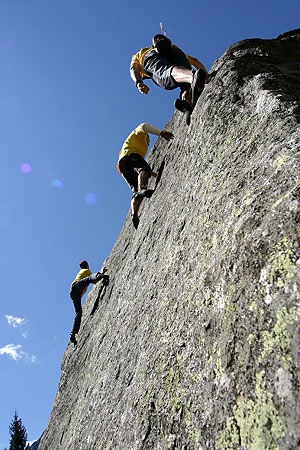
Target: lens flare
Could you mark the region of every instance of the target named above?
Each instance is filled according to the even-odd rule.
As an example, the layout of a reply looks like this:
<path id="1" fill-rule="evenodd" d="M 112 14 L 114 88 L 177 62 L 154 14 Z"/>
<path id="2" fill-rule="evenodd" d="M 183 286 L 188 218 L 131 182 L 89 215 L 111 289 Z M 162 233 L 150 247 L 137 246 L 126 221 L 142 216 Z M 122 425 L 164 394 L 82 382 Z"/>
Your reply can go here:
<path id="1" fill-rule="evenodd" d="M 98 199 L 97 195 L 94 193 L 88 193 L 87 195 L 86 193 L 85 199 L 86 203 L 91 206 L 93 206 L 97 203 Z"/>
<path id="2" fill-rule="evenodd" d="M 52 181 L 52 185 L 57 188 L 62 188 L 64 187 L 64 183 L 60 180 L 59 179 L 55 179 L 53 180 Z"/>
<path id="3" fill-rule="evenodd" d="M 23 163 L 21 166 L 21 171 L 26 174 L 30 173 L 32 169 L 31 165 L 27 163 Z"/>

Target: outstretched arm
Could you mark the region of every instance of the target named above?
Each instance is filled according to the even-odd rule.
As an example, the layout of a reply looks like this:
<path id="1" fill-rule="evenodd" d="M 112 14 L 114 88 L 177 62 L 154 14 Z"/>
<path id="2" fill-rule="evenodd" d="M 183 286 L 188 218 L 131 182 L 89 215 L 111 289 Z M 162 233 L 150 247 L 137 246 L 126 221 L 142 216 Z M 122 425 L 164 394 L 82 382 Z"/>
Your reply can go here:
<path id="1" fill-rule="evenodd" d="M 168 141 L 169 141 L 174 137 L 172 133 L 164 130 L 160 130 L 160 129 L 150 124 L 146 123 L 144 123 L 140 124 L 141 127 L 143 132 L 153 134 L 159 136 L 161 136 Z"/>

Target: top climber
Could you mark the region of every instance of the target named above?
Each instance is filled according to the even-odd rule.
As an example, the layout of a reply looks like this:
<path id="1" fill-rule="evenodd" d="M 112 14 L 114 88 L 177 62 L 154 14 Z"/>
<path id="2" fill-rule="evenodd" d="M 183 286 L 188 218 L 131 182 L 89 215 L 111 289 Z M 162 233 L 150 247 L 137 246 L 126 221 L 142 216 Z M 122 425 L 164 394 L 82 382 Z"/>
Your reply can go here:
<path id="1" fill-rule="evenodd" d="M 176 100 L 175 105 L 181 112 L 187 109 L 191 112 L 204 88 L 204 84 L 208 82 L 208 73 L 205 67 L 198 59 L 186 54 L 178 47 L 170 42 L 172 41 L 162 34 L 156 34 L 152 40 L 152 46 L 143 48 L 132 57 L 130 68 L 130 75 L 139 91 L 144 94 L 149 93 L 149 87 L 145 84 L 143 80 L 151 77 L 154 83 L 167 90 L 172 90 L 180 87 L 180 98 Z M 193 70 L 192 65 L 197 71 Z"/>

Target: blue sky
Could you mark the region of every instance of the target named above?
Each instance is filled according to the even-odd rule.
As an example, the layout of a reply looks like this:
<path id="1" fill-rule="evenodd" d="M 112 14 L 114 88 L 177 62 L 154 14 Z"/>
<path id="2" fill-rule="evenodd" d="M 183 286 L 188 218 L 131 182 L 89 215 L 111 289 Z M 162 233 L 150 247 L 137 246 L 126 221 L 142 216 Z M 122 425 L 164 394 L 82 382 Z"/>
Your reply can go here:
<path id="1" fill-rule="evenodd" d="M 299 27 L 300 0 L 272 0 L 245 2 L 239 0 L 206 2 L 192 0 L 187 3 L 156 0 L 151 2 L 83 0 L 0 0 L 0 50 L 1 54 L 0 93 L 1 175 L 0 246 L 1 250 L 0 369 L 2 380 L 0 387 L 0 450 L 9 446 L 9 425 L 16 409 L 26 428 L 29 440 L 36 440 L 46 427 L 59 381 L 61 360 L 67 345 L 74 314 L 68 288 L 78 270 L 80 259 L 88 259 L 92 270 L 97 271 L 110 252 L 121 229 L 129 208 L 130 190 L 115 169 L 118 153 L 125 138 L 142 121 L 162 128 L 172 115 L 176 92 L 166 92 L 149 82 L 150 92 L 146 97 L 137 92 L 128 74 L 131 55 L 150 43 L 153 35 L 160 32 L 160 21 L 170 38 L 186 52 L 196 57 L 209 69 L 230 45 L 240 40 L 257 37 L 271 39 L 288 30 Z"/>

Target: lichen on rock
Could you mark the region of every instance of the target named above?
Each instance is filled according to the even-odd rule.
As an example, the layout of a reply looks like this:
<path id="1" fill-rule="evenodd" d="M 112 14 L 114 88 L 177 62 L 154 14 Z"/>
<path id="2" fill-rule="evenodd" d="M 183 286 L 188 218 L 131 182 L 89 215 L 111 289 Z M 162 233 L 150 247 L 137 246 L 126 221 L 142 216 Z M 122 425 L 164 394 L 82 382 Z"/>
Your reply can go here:
<path id="1" fill-rule="evenodd" d="M 300 447 L 299 339 L 300 299 L 300 163 L 300 97 L 299 90 L 300 30 L 293 30 L 272 40 L 250 39 L 234 44 L 215 63 L 210 72 L 211 78 L 199 99 L 188 127 L 177 110 L 165 128 L 174 133 L 174 140 L 168 143 L 158 138 L 147 160 L 161 176 L 152 198 L 142 202 L 139 229 L 133 229 L 129 213 L 109 259 L 110 285 L 101 293 L 96 310 L 93 310 L 100 288 L 95 286 L 86 299 L 77 348 L 68 346 L 62 362 L 61 378 L 49 422 L 38 450 L 205 450 L 292 450 Z"/>

